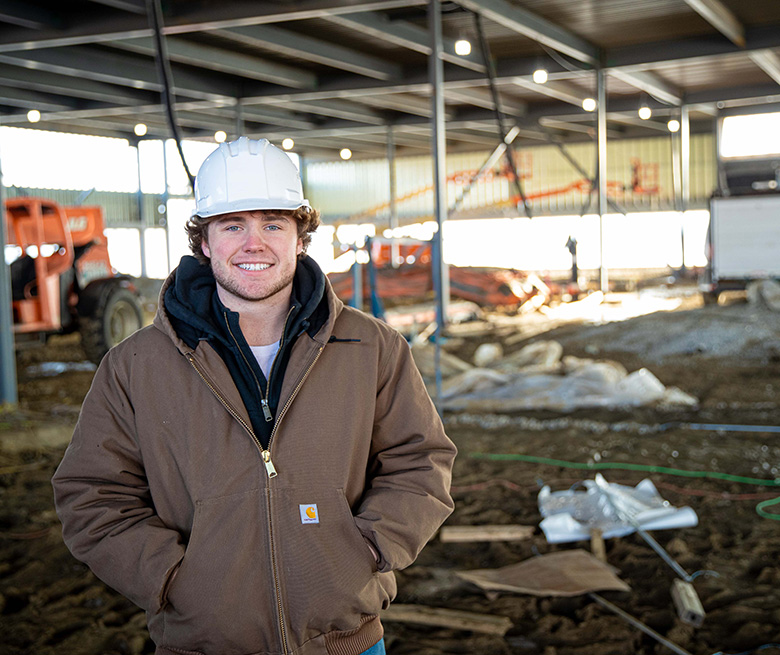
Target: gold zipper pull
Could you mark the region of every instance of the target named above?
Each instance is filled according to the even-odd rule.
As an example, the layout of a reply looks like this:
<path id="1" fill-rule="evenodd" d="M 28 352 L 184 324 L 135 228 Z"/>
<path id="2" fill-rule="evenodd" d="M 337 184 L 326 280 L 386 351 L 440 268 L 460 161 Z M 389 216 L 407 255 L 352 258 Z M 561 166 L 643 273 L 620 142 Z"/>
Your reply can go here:
<path id="1" fill-rule="evenodd" d="M 273 421 L 273 417 L 269 407 L 267 399 L 263 398 L 261 400 L 261 405 L 265 420 L 269 422 Z"/>
<path id="2" fill-rule="evenodd" d="M 275 478 L 278 474 L 273 463 L 271 459 L 270 450 L 263 450 L 262 454 L 262 458 L 264 462 L 267 473 L 269 478 Z"/>

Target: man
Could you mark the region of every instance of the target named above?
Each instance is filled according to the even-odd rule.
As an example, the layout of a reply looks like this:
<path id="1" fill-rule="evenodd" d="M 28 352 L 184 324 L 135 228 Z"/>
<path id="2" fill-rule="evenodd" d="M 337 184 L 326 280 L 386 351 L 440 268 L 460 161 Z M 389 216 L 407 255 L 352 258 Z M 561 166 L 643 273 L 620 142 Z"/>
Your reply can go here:
<path id="1" fill-rule="evenodd" d="M 448 488 L 455 449 L 444 432 L 403 339 L 384 324 L 343 305 L 305 249 L 320 220 L 303 196 L 299 175 L 288 156 L 264 140 L 241 139 L 218 147 L 200 168 L 195 185 L 196 213 L 187 226 L 194 257 L 185 257 L 163 286 L 155 321 L 107 353 L 86 397 L 73 439 L 52 481 L 66 544 L 96 575 L 146 610 L 150 633 L 160 654 L 246 655 L 250 654 L 345 655 L 385 653 L 379 613 L 396 594 L 393 570 L 408 566 L 453 508 Z"/>

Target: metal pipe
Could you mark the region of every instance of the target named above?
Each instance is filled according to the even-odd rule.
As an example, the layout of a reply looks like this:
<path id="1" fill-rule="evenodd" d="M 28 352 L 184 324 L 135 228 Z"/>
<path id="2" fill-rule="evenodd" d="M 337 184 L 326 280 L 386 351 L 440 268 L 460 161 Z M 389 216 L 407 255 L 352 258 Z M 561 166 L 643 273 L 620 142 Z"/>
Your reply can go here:
<path id="1" fill-rule="evenodd" d="M 664 637 L 645 624 L 608 601 L 596 593 L 591 592 L 587 595 L 599 604 L 651 637 L 671 650 L 679 655 L 692 655 L 690 652 L 675 644 Z"/>
<path id="2" fill-rule="evenodd" d="M 604 216 L 607 211 L 607 146 L 606 95 L 606 70 L 600 66 L 597 71 L 597 133 L 598 145 L 597 149 L 598 161 L 598 203 L 600 246 L 600 261 L 599 274 L 601 291 L 607 293 L 609 285 L 608 270 L 605 261 L 605 251 Z"/>
<path id="3" fill-rule="evenodd" d="M 436 406 L 440 408 L 442 382 L 441 365 L 441 342 L 447 314 L 447 293 L 448 285 L 445 278 L 447 273 L 443 260 L 443 225 L 447 218 L 446 175 L 445 161 L 446 157 L 445 113 L 443 87 L 443 63 L 441 59 L 443 52 L 441 9 L 441 0 L 428 0 L 428 17 L 431 40 L 431 53 L 429 61 L 429 73 L 432 90 L 432 135 L 434 167 L 434 211 L 438 229 L 433 239 L 432 250 L 432 263 L 434 287 L 436 292 L 435 372 Z"/>
<path id="4" fill-rule="evenodd" d="M 12 301 L 10 268 L 5 261 L 5 246 L 7 242 L 7 227 L 5 209 L 5 192 L 2 177 L 2 168 L 0 164 L 0 245 L 4 257 L 0 261 L 0 404 L 16 405 L 18 401 L 12 309 Z"/>

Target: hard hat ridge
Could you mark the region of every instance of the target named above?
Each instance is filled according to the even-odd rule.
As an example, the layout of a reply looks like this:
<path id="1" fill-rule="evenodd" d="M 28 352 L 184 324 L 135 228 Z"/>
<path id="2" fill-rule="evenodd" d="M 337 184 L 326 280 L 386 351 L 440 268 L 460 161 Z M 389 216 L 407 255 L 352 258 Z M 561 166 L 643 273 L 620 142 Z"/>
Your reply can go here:
<path id="1" fill-rule="evenodd" d="M 267 139 L 253 140 L 243 136 L 233 142 L 223 143 L 208 156 L 199 169 L 195 182 L 195 193 L 196 205 L 195 214 L 205 218 L 231 212 L 258 210 L 293 210 L 303 207 L 310 210 L 310 205 L 303 195 L 302 183 L 296 166 L 285 152 L 274 146 Z"/>

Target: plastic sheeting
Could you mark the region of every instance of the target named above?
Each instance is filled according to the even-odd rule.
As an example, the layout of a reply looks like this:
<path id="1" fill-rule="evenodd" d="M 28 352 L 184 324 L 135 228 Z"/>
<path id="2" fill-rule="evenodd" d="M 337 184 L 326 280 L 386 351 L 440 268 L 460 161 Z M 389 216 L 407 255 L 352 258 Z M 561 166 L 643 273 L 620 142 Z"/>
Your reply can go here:
<path id="1" fill-rule="evenodd" d="M 539 508 L 543 518 L 540 525 L 549 543 L 564 543 L 590 539 L 592 530 L 600 530 L 604 538 L 621 537 L 635 532 L 638 527 L 647 531 L 696 526 L 699 518 L 691 507 L 676 508 L 661 497 L 653 483 L 647 478 L 634 487 L 609 482 L 598 473 L 593 480 L 584 480 L 584 491 L 570 490 L 552 492 L 549 486 L 543 486 L 538 497 Z"/>

